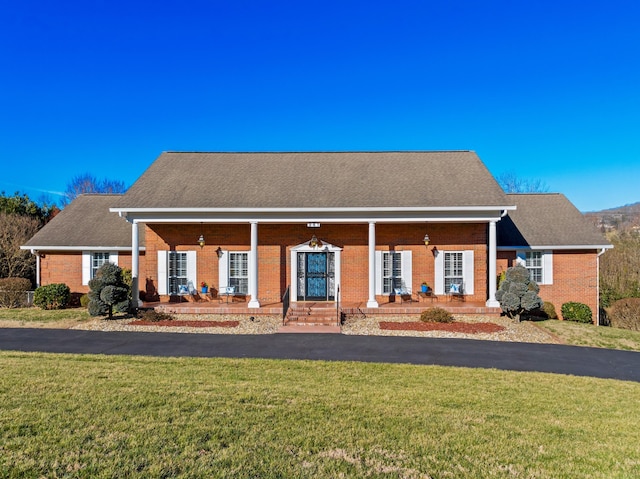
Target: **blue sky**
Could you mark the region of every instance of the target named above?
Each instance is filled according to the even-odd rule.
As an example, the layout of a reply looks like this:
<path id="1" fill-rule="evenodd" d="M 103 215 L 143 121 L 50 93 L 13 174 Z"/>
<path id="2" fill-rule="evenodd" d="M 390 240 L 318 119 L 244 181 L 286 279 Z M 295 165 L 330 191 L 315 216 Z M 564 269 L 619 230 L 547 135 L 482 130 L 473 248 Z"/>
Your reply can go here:
<path id="1" fill-rule="evenodd" d="M 523 178 L 540 179 L 553 191 L 563 192 L 582 212 L 640 202 L 640 2 L 630 0 L 584 1 L 392 1 L 244 1 L 68 1 L 0 0 L 0 190 L 24 192 L 37 199 L 46 191 L 54 201 L 74 175 L 88 173 L 132 184 L 162 151 L 471 150 L 475 150 L 495 176 L 510 171 Z"/>

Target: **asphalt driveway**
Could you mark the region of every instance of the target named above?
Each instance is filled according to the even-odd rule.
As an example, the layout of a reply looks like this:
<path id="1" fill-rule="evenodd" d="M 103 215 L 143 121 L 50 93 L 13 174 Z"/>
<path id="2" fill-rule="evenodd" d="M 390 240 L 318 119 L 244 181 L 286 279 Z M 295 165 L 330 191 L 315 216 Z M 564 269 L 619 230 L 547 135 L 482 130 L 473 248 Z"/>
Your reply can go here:
<path id="1" fill-rule="evenodd" d="M 520 371 L 534 371 L 625 380 L 640 382 L 640 352 L 633 352 L 559 345 L 408 337 L 355 336 L 328 334 L 225 335 L 139 332 L 110 332 L 52 329 L 0 328 L 0 350 L 90 354 L 203 357 L 330 360 L 397 363 L 470 367 Z"/>

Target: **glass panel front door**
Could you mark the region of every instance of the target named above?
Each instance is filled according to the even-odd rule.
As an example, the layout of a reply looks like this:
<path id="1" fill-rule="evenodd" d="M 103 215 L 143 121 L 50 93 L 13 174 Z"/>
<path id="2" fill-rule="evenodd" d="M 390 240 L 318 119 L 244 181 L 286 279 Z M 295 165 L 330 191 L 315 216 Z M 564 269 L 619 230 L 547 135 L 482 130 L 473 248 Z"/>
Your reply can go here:
<path id="1" fill-rule="evenodd" d="M 306 263 L 306 273 L 307 299 L 312 300 L 326 300 L 327 294 L 327 262 L 326 253 L 307 253 Z"/>
<path id="2" fill-rule="evenodd" d="M 334 253 L 320 252 L 310 252 L 308 253 L 298 253 L 298 300 L 305 301 L 325 301 L 334 299 L 334 285 L 335 281 L 334 276 Z"/>

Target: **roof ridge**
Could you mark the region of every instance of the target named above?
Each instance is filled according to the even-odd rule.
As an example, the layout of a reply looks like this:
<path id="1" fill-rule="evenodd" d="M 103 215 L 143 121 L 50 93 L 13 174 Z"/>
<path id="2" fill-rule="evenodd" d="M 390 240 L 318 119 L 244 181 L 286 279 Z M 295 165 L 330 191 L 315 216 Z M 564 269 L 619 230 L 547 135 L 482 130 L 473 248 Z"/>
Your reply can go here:
<path id="1" fill-rule="evenodd" d="M 292 150 L 288 151 L 276 150 L 235 151 L 203 151 L 201 150 L 183 151 L 167 150 L 162 153 L 178 153 L 191 154 L 195 153 L 210 154 L 295 154 L 307 153 L 322 154 L 333 154 L 356 153 L 476 153 L 475 150 L 462 149 L 460 150 L 448 150 L 443 150 L 305 150 Z"/>

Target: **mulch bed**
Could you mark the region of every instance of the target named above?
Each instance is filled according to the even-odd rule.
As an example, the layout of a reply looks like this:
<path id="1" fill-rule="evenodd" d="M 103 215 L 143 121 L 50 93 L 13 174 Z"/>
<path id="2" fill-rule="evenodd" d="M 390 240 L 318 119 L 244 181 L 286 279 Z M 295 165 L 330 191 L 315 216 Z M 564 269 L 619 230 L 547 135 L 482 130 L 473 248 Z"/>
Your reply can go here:
<path id="1" fill-rule="evenodd" d="M 468 323 L 458 322 L 446 323 L 424 322 L 395 322 L 381 321 L 379 324 L 380 329 L 387 330 L 399 330 L 422 331 L 442 331 L 473 334 L 482 333 L 497 333 L 506 329 L 502 326 L 492 323 Z"/>
<path id="2" fill-rule="evenodd" d="M 146 321 L 146 320 L 136 320 L 129 323 L 130 325 L 141 326 L 158 326 L 181 327 L 236 327 L 239 325 L 239 321 L 211 321 L 177 320 Z"/>

